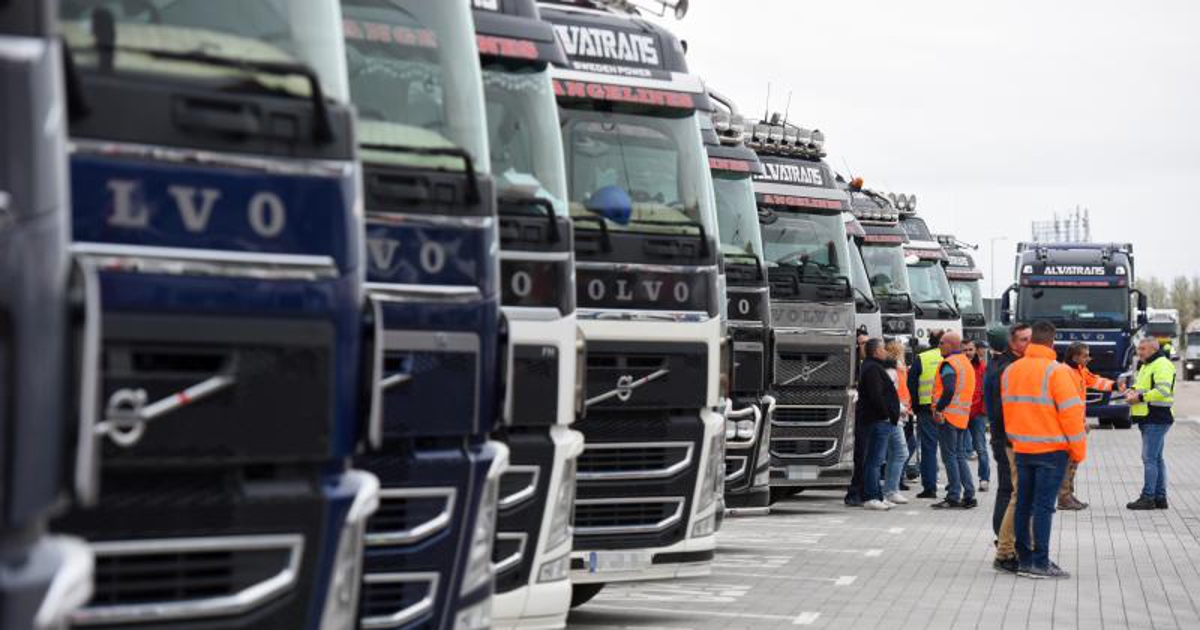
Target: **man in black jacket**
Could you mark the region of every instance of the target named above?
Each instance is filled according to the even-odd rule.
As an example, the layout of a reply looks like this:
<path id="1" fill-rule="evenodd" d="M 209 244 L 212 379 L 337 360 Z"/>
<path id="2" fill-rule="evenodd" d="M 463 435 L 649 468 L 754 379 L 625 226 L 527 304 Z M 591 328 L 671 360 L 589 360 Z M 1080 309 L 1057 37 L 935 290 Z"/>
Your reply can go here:
<path id="1" fill-rule="evenodd" d="M 863 507 L 868 509 L 885 510 L 890 508 L 891 504 L 884 501 L 881 486 L 880 471 L 886 457 L 888 445 L 893 430 L 900 418 L 900 400 L 895 386 L 887 371 L 889 362 L 883 340 L 875 338 L 865 344 L 865 355 L 858 381 L 858 396 L 855 421 L 865 439 L 861 469 L 856 461 L 855 476 L 860 478 Z"/>
<path id="2" fill-rule="evenodd" d="M 1024 354 L 1032 339 L 1031 327 L 1026 324 L 1015 324 L 1007 332 L 1002 329 L 989 331 L 990 344 L 998 351 L 989 363 L 984 378 L 984 402 L 991 429 L 991 441 L 996 468 L 997 491 L 993 514 L 993 530 L 997 538 L 997 549 L 993 566 L 998 570 L 1013 573 L 1017 571 L 1014 524 L 1016 470 L 1014 464 L 1014 455 L 1006 434 L 1001 396 L 1001 381 L 1004 371 Z"/>

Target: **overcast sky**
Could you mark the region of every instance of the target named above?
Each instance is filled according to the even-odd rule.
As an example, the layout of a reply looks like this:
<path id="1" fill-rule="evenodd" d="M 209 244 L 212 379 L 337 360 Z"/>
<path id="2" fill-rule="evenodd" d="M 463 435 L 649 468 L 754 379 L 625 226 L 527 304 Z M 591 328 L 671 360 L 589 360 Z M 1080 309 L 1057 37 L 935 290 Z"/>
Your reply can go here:
<path id="1" fill-rule="evenodd" d="M 734 98 L 746 115 L 762 116 L 768 81 L 772 83 L 771 109 L 782 111 L 792 91 L 791 121 L 826 131 L 830 163 L 841 173 L 850 169 L 874 188 L 919 195 L 919 209 L 934 231 L 947 231 L 980 245 L 978 260 L 988 273 L 991 238 L 1008 237 L 996 245 L 997 290 L 1011 281 L 1015 242 L 1030 238 L 1030 223 L 1079 206 L 1090 208 L 1094 240 L 1132 240 L 1141 276 L 1200 275 L 1200 2 L 1193 0 L 1089 1 L 869 0 L 696 0 L 683 23 L 666 22 L 690 44 L 690 67 L 716 89 Z"/>

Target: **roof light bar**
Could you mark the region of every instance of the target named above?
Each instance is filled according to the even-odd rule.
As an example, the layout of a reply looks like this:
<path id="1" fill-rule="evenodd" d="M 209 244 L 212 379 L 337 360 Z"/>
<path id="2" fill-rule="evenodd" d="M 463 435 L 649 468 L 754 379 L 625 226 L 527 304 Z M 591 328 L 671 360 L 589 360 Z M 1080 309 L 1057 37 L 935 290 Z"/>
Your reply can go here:
<path id="1" fill-rule="evenodd" d="M 810 158 L 822 158 L 826 156 L 824 149 L 825 138 L 822 132 L 792 125 L 774 124 L 759 122 L 751 125 L 747 122 L 747 127 L 753 129 L 744 133 L 746 145 L 761 153 Z"/>
<path id="2" fill-rule="evenodd" d="M 915 214 L 917 199 L 915 195 L 906 195 L 893 193 L 888 195 L 892 203 L 901 214 Z"/>

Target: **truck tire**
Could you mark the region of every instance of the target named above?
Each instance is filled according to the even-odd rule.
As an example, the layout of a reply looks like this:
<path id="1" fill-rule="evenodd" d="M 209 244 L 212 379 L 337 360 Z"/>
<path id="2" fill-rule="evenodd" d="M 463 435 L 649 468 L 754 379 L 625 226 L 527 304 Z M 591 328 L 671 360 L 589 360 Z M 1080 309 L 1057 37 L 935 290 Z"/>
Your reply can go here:
<path id="1" fill-rule="evenodd" d="M 604 587 L 606 583 L 590 583 L 586 584 L 573 584 L 570 606 L 572 609 L 584 605 L 596 596 Z"/>

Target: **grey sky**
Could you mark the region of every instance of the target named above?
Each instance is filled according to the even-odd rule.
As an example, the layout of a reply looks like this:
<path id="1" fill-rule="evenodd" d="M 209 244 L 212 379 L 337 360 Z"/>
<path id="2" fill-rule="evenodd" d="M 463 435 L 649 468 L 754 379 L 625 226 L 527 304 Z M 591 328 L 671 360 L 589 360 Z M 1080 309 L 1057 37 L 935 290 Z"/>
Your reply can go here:
<path id="1" fill-rule="evenodd" d="M 1134 241 L 1140 276 L 1200 273 L 1200 196 L 1190 191 L 1200 180 L 1200 2 L 1185 0 L 1108 1 L 846 0 L 693 0 L 691 12 L 682 23 L 667 22 L 689 45 L 692 70 L 737 101 L 745 114 L 762 115 L 768 80 L 773 84 L 771 109 L 782 110 L 792 90 L 791 121 L 826 131 L 831 164 L 844 173 L 847 164 L 873 188 L 918 194 L 919 208 L 933 228 L 982 245 L 978 257 L 987 272 L 990 238 L 1008 236 L 996 249 L 997 289 L 1010 281 L 1014 243 L 1030 237 L 1030 222 L 1081 205 L 1091 209 L 1094 239 Z"/>

